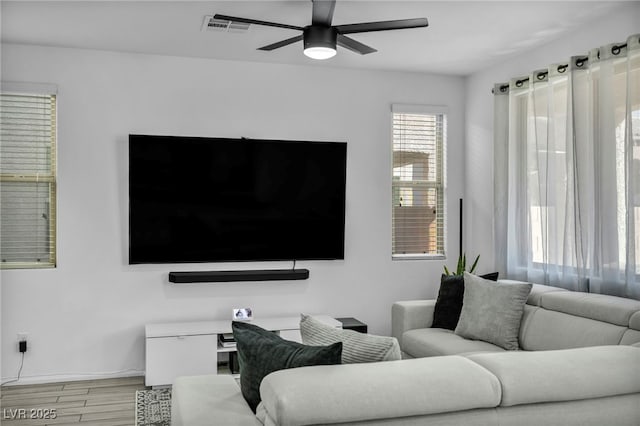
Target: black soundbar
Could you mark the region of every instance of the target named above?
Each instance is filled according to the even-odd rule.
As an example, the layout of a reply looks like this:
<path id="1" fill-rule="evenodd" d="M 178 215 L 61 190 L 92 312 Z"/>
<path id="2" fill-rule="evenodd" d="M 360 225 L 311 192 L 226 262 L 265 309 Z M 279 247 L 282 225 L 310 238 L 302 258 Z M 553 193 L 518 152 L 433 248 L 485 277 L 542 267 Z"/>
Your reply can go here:
<path id="1" fill-rule="evenodd" d="M 247 281 L 270 281 L 293 280 L 304 280 L 309 278 L 309 269 L 289 269 L 287 270 L 244 270 L 222 271 L 203 271 L 181 272 L 169 272 L 169 281 L 174 283 L 222 282 Z"/>

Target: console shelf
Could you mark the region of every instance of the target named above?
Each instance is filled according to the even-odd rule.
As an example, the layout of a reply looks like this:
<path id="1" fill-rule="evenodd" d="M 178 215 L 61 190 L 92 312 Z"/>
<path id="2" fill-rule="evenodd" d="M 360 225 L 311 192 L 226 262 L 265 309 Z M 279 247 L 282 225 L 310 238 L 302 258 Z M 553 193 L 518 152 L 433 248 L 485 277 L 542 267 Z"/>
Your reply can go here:
<path id="1" fill-rule="evenodd" d="M 174 283 L 222 282 L 243 281 L 270 281 L 293 280 L 304 280 L 309 278 L 309 269 L 287 269 L 285 270 L 242 270 L 220 271 L 201 271 L 179 272 L 169 272 L 169 281 Z"/>
<path id="2" fill-rule="evenodd" d="M 147 324 L 145 328 L 146 361 L 145 386 L 164 386 L 171 385 L 176 377 L 193 375 L 218 374 L 218 354 L 234 352 L 236 348 L 228 348 L 219 346 L 218 342 L 220 334 L 232 332 L 232 320 L 203 321 Z M 301 342 L 300 327 L 300 315 L 290 317 L 257 318 L 250 322 L 269 331 L 274 331 L 284 339 Z M 336 328 L 342 328 L 342 323 L 326 315 L 313 315 L 319 321 Z"/>

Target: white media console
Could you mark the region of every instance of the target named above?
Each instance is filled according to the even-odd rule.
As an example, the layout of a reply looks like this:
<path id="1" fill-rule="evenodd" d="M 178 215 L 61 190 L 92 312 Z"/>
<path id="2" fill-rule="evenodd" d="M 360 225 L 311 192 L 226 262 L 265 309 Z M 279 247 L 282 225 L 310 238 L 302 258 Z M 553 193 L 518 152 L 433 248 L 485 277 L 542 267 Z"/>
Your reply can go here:
<path id="1" fill-rule="evenodd" d="M 145 331 L 146 353 L 146 365 L 145 382 L 146 386 L 162 386 L 171 385 L 176 377 L 183 376 L 207 374 L 218 374 L 218 353 L 235 351 L 235 348 L 222 347 L 217 340 L 220 334 L 232 332 L 231 320 L 210 321 L 155 324 L 146 324 Z M 284 339 L 300 342 L 301 338 L 299 328 L 300 316 L 293 317 L 259 318 L 252 319 L 251 323 L 268 330 L 277 332 Z M 326 315 L 313 316 L 326 324 L 339 328 L 343 327 L 342 323 Z"/>

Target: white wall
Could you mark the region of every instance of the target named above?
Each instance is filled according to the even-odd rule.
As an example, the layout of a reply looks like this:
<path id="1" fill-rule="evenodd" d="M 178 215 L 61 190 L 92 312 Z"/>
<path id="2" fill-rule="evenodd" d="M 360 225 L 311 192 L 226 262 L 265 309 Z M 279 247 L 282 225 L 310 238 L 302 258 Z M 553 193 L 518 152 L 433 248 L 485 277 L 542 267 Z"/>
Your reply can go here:
<path id="1" fill-rule="evenodd" d="M 471 255 L 481 254 L 481 268 L 491 269 L 494 264 L 493 217 L 493 96 L 491 92 L 494 83 L 508 82 L 510 78 L 527 75 L 534 70 L 544 68 L 553 63 L 566 63 L 570 56 L 585 54 L 592 48 L 615 42 L 624 42 L 628 36 L 640 32 L 640 2 L 629 2 L 611 14 L 603 17 L 563 38 L 538 48 L 530 50 L 515 58 L 467 77 L 466 84 L 465 141 L 465 181 L 464 244 L 466 252 Z"/>
<path id="2" fill-rule="evenodd" d="M 14 377 L 20 360 L 15 346 L 16 332 L 28 332 L 30 341 L 22 375 L 33 380 L 56 380 L 83 375 L 126 374 L 144 370 L 144 323 L 229 318 L 232 307 L 251 306 L 257 316 L 295 315 L 304 312 L 356 317 L 369 324 L 372 333 L 390 333 L 390 307 L 395 300 L 436 296 L 443 261 L 391 261 L 390 103 L 445 105 L 449 106 L 449 158 L 454 162 L 462 156 L 464 79 L 456 77 L 233 62 L 17 45 L 5 45 L 2 51 L 2 80 L 54 83 L 58 85 L 58 267 L 53 270 L 2 271 L 2 378 Z M 308 281 L 171 285 L 166 278 L 170 270 L 248 269 L 290 267 L 291 263 L 212 264 L 196 265 L 127 265 L 127 242 L 127 138 L 129 133 L 348 141 L 346 236 L 345 261 L 298 262 L 298 266 L 309 268 L 312 275 Z M 448 195 L 451 229 L 447 243 L 457 257 L 457 200 L 462 196 L 462 169 L 449 166 Z"/>

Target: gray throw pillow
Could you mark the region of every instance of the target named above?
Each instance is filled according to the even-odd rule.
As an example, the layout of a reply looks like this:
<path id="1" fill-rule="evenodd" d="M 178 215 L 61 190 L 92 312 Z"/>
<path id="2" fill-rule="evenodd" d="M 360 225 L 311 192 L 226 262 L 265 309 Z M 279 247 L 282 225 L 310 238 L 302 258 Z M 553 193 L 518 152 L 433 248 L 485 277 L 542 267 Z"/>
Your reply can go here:
<path id="1" fill-rule="evenodd" d="M 401 359 L 401 352 L 397 339 L 393 337 L 378 336 L 360 333 L 352 330 L 344 330 L 330 326 L 312 317 L 313 316 L 301 315 L 300 328 L 303 343 L 306 345 L 321 346 L 342 342 L 342 364 L 355 363 L 360 363 L 384 361 L 397 360 Z"/>
<path id="2" fill-rule="evenodd" d="M 465 286 L 462 309 L 459 321 L 454 333 L 469 339 L 487 341 L 508 350 L 519 350 L 518 336 L 525 304 L 532 287 L 531 283 L 519 284 L 509 284 L 490 281 L 465 272 L 464 277 Z"/>

